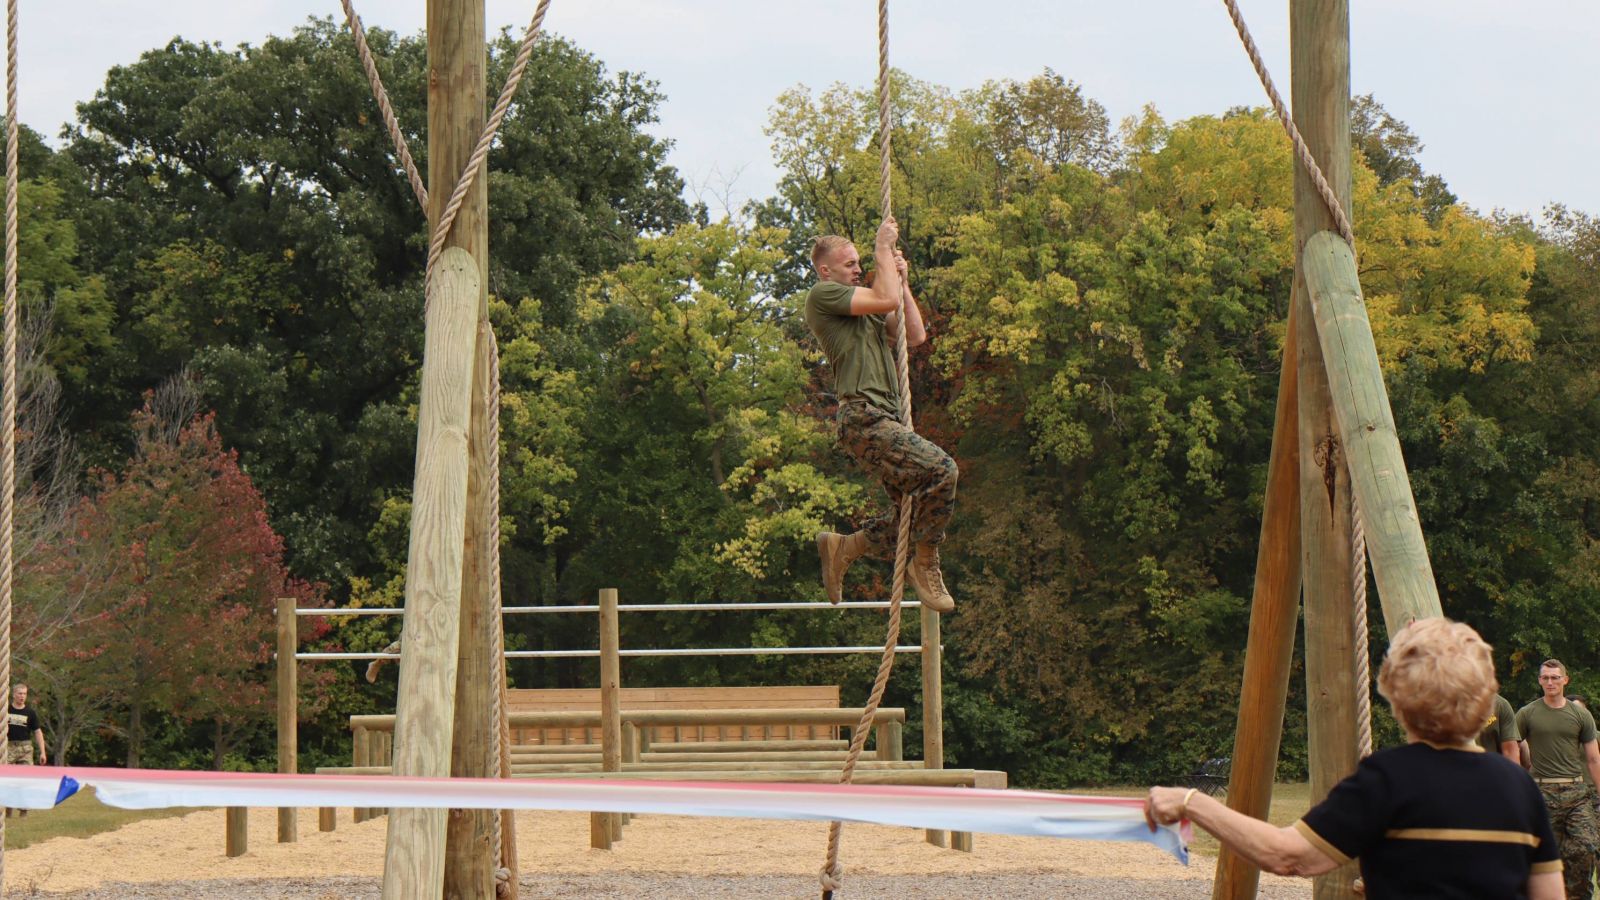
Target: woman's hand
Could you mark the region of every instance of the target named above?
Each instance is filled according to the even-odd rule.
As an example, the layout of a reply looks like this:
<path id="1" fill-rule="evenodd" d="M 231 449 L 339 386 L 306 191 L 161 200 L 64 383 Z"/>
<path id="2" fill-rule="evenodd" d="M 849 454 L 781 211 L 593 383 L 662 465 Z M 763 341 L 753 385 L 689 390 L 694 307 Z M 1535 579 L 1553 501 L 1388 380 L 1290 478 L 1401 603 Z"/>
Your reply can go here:
<path id="1" fill-rule="evenodd" d="M 1161 825 L 1169 825 L 1177 823 L 1186 817 L 1188 799 L 1196 792 L 1192 789 L 1163 787 L 1152 787 L 1147 796 L 1144 808 L 1145 817 L 1152 833 Z"/>

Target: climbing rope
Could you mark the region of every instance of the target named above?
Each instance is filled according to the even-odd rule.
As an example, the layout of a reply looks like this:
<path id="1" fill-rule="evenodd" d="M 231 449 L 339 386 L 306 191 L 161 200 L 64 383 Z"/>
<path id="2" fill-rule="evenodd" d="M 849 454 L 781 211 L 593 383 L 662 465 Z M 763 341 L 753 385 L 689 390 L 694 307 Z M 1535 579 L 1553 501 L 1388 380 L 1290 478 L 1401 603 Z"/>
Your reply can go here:
<path id="1" fill-rule="evenodd" d="M 473 185 L 520 83 L 541 30 L 551 0 L 540 0 L 525 34 L 506 82 L 475 146 L 433 231 L 426 268 L 429 279 L 466 197 Z M 428 193 L 412 160 L 405 138 L 398 128 L 387 93 L 380 79 L 359 18 L 354 11 L 351 0 L 341 0 L 365 70 L 399 157 L 420 203 L 426 208 Z"/>
<path id="2" fill-rule="evenodd" d="M 900 501 L 897 543 L 891 588 L 891 601 L 885 644 L 875 680 L 862 715 L 854 730 L 840 779 L 840 784 L 849 784 L 880 705 L 891 673 L 900 630 L 912 515 L 912 499 L 908 492 Z M 880 154 L 880 215 L 885 219 L 891 217 L 891 137 L 888 47 L 888 0 L 878 0 L 879 45 L 878 106 Z M 913 428 L 907 345 L 905 330 L 906 306 L 910 301 L 908 287 L 901 279 L 901 310 L 895 328 L 895 360 L 900 406 L 900 421 L 906 428 Z M 836 820 L 830 823 L 826 860 L 820 871 L 823 900 L 831 900 L 833 893 L 841 887 L 843 871 L 839 859 L 843 822 Z"/>
<path id="3" fill-rule="evenodd" d="M 1359 755 L 1364 758 L 1372 753 L 1371 722 L 1371 683 L 1368 641 L 1367 565 L 1368 557 L 1361 511 L 1352 492 L 1352 530 L 1351 537 L 1353 620 L 1352 624 L 1355 649 L 1356 699 Z M 1355 240 L 1352 226 L 1340 202 L 1291 117 L 1271 77 L 1235 0 L 1224 0 L 1231 19 L 1279 120 L 1288 134 L 1295 153 L 1335 222 L 1340 235 L 1354 252 Z"/>
<path id="4" fill-rule="evenodd" d="M 1352 501 L 1352 578 L 1354 587 L 1353 608 L 1353 622 L 1356 674 L 1355 682 L 1357 726 L 1357 748 L 1361 759 L 1373 753 L 1372 740 L 1371 701 L 1368 626 L 1367 574 L 1367 552 L 1362 517 Z"/>
<path id="5" fill-rule="evenodd" d="M 13 600 L 13 541 L 16 441 L 18 304 L 17 299 L 18 229 L 18 129 L 17 66 L 18 0 L 7 0 L 5 205 L 6 225 L 4 256 L 4 295 L 3 398 L 0 402 L 0 428 L 4 431 L 0 444 L 0 683 L 8 692 L 11 684 L 11 631 Z M 4 885 L 4 819 L 0 817 L 0 885 Z M 7 735 L 0 735 L 0 761 L 8 758 Z"/>
<path id="6" fill-rule="evenodd" d="M 1290 137 L 1296 155 L 1311 178 L 1316 189 L 1336 223 L 1339 233 L 1354 250 L 1355 240 L 1351 224 L 1336 195 L 1310 151 L 1294 122 L 1265 65 L 1258 48 L 1243 18 L 1236 0 L 1223 0 L 1247 53 L 1278 117 Z"/>
<path id="7" fill-rule="evenodd" d="M 488 539 L 491 548 L 490 591 L 491 640 L 492 680 L 492 721 L 497 739 L 493 742 L 487 771 L 497 772 L 500 778 L 511 778 L 510 739 L 506 691 L 507 684 L 505 660 L 501 584 L 499 454 L 497 445 L 492 453 L 486 481 L 486 505 L 491 517 Z M 493 851 L 497 894 L 502 898 L 514 898 L 517 894 L 517 865 L 513 818 L 508 810 L 495 812 L 493 822 Z M 500 387 L 498 346 L 491 324 L 485 318 L 479 325 L 479 353 L 487 353 L 491 367 L 486 404 L 488 434 L 499 436 Z"/>
<path id="8" fill-rule="evenodd" d="M 426 210 L 428 200 L 425 184 L 414 162 L 404 135 L 401 131 L 390 100 L 381 80 L 376 63 L 365 36 L 365 30 L 354 9 L 352 0 L 341 0 L 363 69 L 367 76 L 384 122 L 395 146 L 396 152 L 420 206 Z"/>
<path id="9" fill-rule="evenodd" d="M 501 123 L 506 115 L 524 73 L 551 0 L 540 0 L 520 47 L 511 71 L 493 110 L 475 147 L 435 228 L 428 258 L 427 271 L 431 273 L 438 258 L 442 253 L 454 221 L 486 158 Z"/>

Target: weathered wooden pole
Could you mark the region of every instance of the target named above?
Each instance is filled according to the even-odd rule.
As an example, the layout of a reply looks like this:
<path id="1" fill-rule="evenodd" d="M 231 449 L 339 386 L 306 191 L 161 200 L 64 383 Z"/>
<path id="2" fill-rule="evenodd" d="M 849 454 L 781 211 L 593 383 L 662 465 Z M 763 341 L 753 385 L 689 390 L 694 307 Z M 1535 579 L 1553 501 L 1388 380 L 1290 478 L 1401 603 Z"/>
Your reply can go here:
<path id="1" fill-rule="evenodd" d="M 924 767 L 932 769 L 944 768 L 943 738 L 941 617 L 938 612 L 922 606 L 920 610 L 921 669 L 923 710 L 923 749 Z M 934 846 L 947 847 L 946 831 L 929 829 L 925 833 L 925 840 Z"/>
<path id="2" fill-rule="evenodd" d="M 486 400 L 493 387 L 492 338 L 482 306 L 474 370 L 464 559 L 453 746 L 450 770 L 453 777 L 498 777 L 499 720 L 495 713 L 497 661 L 492 656 L 499 621 L 492 611 L 496 594 L 494 534 L 498 509 L 493 508 L 490 480 L 496 470 L 494 456 L 498 451 L 496 436 L 489 432 Z M 445 898 L 487 898 L 494 894 L 494 822 L 497 810 L 450 810 L 447 833 Z"/>
<path id="3" fill-rule="evenodd" d="M 1335 412 L 1352 481 L 1353 493 L 1362 516 L 1369 554 L 1388 633 L 1393 634 L 1412 620 L 1443 614 L 1359 282 L 1355 255 L 1342 238 L 1328 231 L 1311 236 L 1301 252 L 1301 264 L 1314 309 Z"/>
<path id="4" fill-rule="evenodd" d="M 395 725 L 393 773 L 400 776 L 441 777 L 449 776 L 451 735 L 454 713 L 468 469 L 468 439 L 473 352 L 482 284 L 478 262 L 467 251 L 454 247 L 445 250 L 429 284 L 419 411 L 418 441 L 406 583 L 403 641 Z M 397 809 L 388 816 L 383 892 L 383 900 L 437 900 L 443 893 L 446 828 L 445 809 Z"/>
<path id="5" fill-rule="evenodd" d="M 297 770 L 297 674 L 298 628 L 295 597 L 278 598 L 277 615 L 277 734 L 278 772 L 286 774 L 295 774 Z M 297 838 L 297 810 L 291 807 L 278 808 L 277 825 L 277 838 L 280 843 L 296 842 Z"/>
<path id="6" fill-rule="evenodd" d="M 352 765 L 359 767 L 375 765 L 375 761 L 372 754 L 372 744 L 373 732 L 365 727 L 355 726 L 352 730 Z M 354 807 L 352 811 L 352 821 L 357 824 L 367 821 L 374 816 L 374 809 L 362 807 Z"/>
<path id="7" fill-rule="evenodd" d="M 499 435 L 492 433 L 488 401 L 494 387 L 487 308 L 488 236 L 487 173 L 479 168 L 444 246 L 466 251 L 477 265 L 477 330 L 469 358 L 473 360 L 468 446 L 469 466 L 461 596 L 461 617 L 450 774 L 461 778 L 498 776 L 498 723 L 494 718 L 494 630 L 502 626 L 491 611 L 499 587 L 493 583 L 497 548 L 493 543 L 499 512 L 491 502 Z M 427 22 L 429 74 L 429 234 L 436 227 L 482 133 L 486 119 L 485 0 L 429 0 Z M 488 810 L 450 810 L 447 828 L 444 894 L 445 898 L 486 898 L 494 896 L 494 818 L 499 813 Z"/>
<path id="8" fill-rule="evenodd" d="M 225 811 L 225 855 L 230 858 L 244 855 L 248 850 L 248 809 L 244 807 L 227 807 Z"/>
<path id="9" fill-rule="evenodd" d="M 599 592 L 600 689 L 602 768 L 604 772 L 621 772 L 622 730 L 620 710 L 620 632 L 618 614 L 618 591 L 608 587 Z M 598 849 L 610 849 L 613 842 L 620 838 L 620 817 L 612 813 L 591 813 L 591 846 Z"/>
<path id="10" fill-rule="evenodd" d="M 1292 290 L 1277 401 L 1253 591 L 1252 607 L 1227 801 L 1230 807 L 1254 818 L 1268 818 L 1281 739 L 1299 607 L 1301 573 L 1297 374 L 1297 299 Z M 1253 900 L 1257 893 L 1259 869 L 1224 846 L 1220 851 L 1213 888 L 1213 900 Z"/>
<path id="11" fill-rule="evenodd" d="M 1337 227 L 1335 218 L 1316 189 L 1310 173 L 1296 161 L 1295 195 L 1299 429 L 1302 542 L 1302 579 L 1305 613 L 1309 761 L 1312 803 L 1320 801 L 1337 782 L 1352 772 L 1358 762 L 1351 550 L 1352 507 L 1346 454 L 1333 413 L 1325 363 L 1297 254 L 1315 233 Z M 1344 211 L 1350 216 L 1349 29 L 1348 0 L 1291 0 L 1292 104 L 1295 122 Z M 1314 880 L 1315 900 L 1353 900 L 1353 863 Z"/>

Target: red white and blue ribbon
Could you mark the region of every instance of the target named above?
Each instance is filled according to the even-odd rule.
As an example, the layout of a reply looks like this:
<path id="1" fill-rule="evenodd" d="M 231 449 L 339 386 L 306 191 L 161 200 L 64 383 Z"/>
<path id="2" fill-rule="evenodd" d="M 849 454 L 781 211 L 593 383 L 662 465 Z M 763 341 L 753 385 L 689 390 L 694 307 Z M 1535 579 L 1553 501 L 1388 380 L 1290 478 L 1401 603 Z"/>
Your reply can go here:
<path id="1" fill-rule="evenodd" d="M 1143 799 L 1087 796 L 1028 791 L 881 785 L 697 782 L 641 780 L 428 778 L 393 776 L 287 775 L 280 774 L 18 766 L 0 766 L 0 805 L 31 810 L 51 808 L 82 787 L 92 787 L 102 804 L 129 809 L 226 806 L 261 807 L 368 807 L 555 810 L 850 822 L 930 829 L 1078 839 L 1140 841 L 1153 844 L 1187 864 L 1187 827 L 1163 826 L 1151 832 L 1143 816 Z"/>

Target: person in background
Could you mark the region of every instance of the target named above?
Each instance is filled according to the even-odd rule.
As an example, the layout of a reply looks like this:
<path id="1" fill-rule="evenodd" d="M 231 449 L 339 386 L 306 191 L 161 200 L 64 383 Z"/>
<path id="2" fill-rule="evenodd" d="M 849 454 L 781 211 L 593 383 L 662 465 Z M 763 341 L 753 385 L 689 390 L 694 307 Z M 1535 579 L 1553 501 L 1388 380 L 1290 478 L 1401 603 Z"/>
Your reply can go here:
<path id="1" fill-rule="evenodd" d="M 1478 738 L 1479 745 L 1487 751 L 1500 753 L 1512 762 L 1521 764 L 1521 735 L 1516 726 L 1515 713 L 1510 704 L 1502 695 L 1497 693 L 1494 698 L 1490 717 Z"/>
<path id="2" fill-rule="evenodd" d="M 1600 773 L 1600 750 L 1597 746 L 1595 721 L 1587 709 L 1565 697 L 1565 689 L 1570 680 L 1565 665 L 1555 658 L 1542 662 L 1538 678 L 1543 696 L 1518 710 L 1515 721 L 1530 751 L 1530 772 L 1544 799 L 1562 856 L 1568 900 L 1587 900 L 1592 897 L 1597 854 L 1600 850 L 1600 816 L 1593 782 Z"/>
<path id="3" fill-rule="evenodd" d="M 12 688 L 9 712 L 6 764 L 11 765 L 35 765 L 34 751 L 36 747 L 38 765 L 48 765 L 48 754 L 41 723 L 37 712 L 28 704 L 29 686 L 19 682 Z M 27 816 L 27 810 L 19 810 L 21 816 Z M 12 810 L 7 807 L 6 816 L 10 817 Z"/>
<path id="4" fill-rule="evenodd" d="M 1244 815 L 1193 789 L 1150 788 L 1144 811 L 1151 828 L 1189 819 L 1260 868 L 1279 874 L 1315 876 L 1358 858 L 1367 898 L 1460 898 L 1554 900 L 1563 897 L 1562 863 L 1539 790 L 1527 774 L 1498 753 L 1486 753 L 1474 742 L 1489 715 L 1497 688 L 1489 647 L 1471 627 L 1439 617 L 1415 621 L 1396 634 L 1379 671 L 1378 684 L 1410 742 L 1372 754 L 1299 821 L 1283 829 Z"/>

